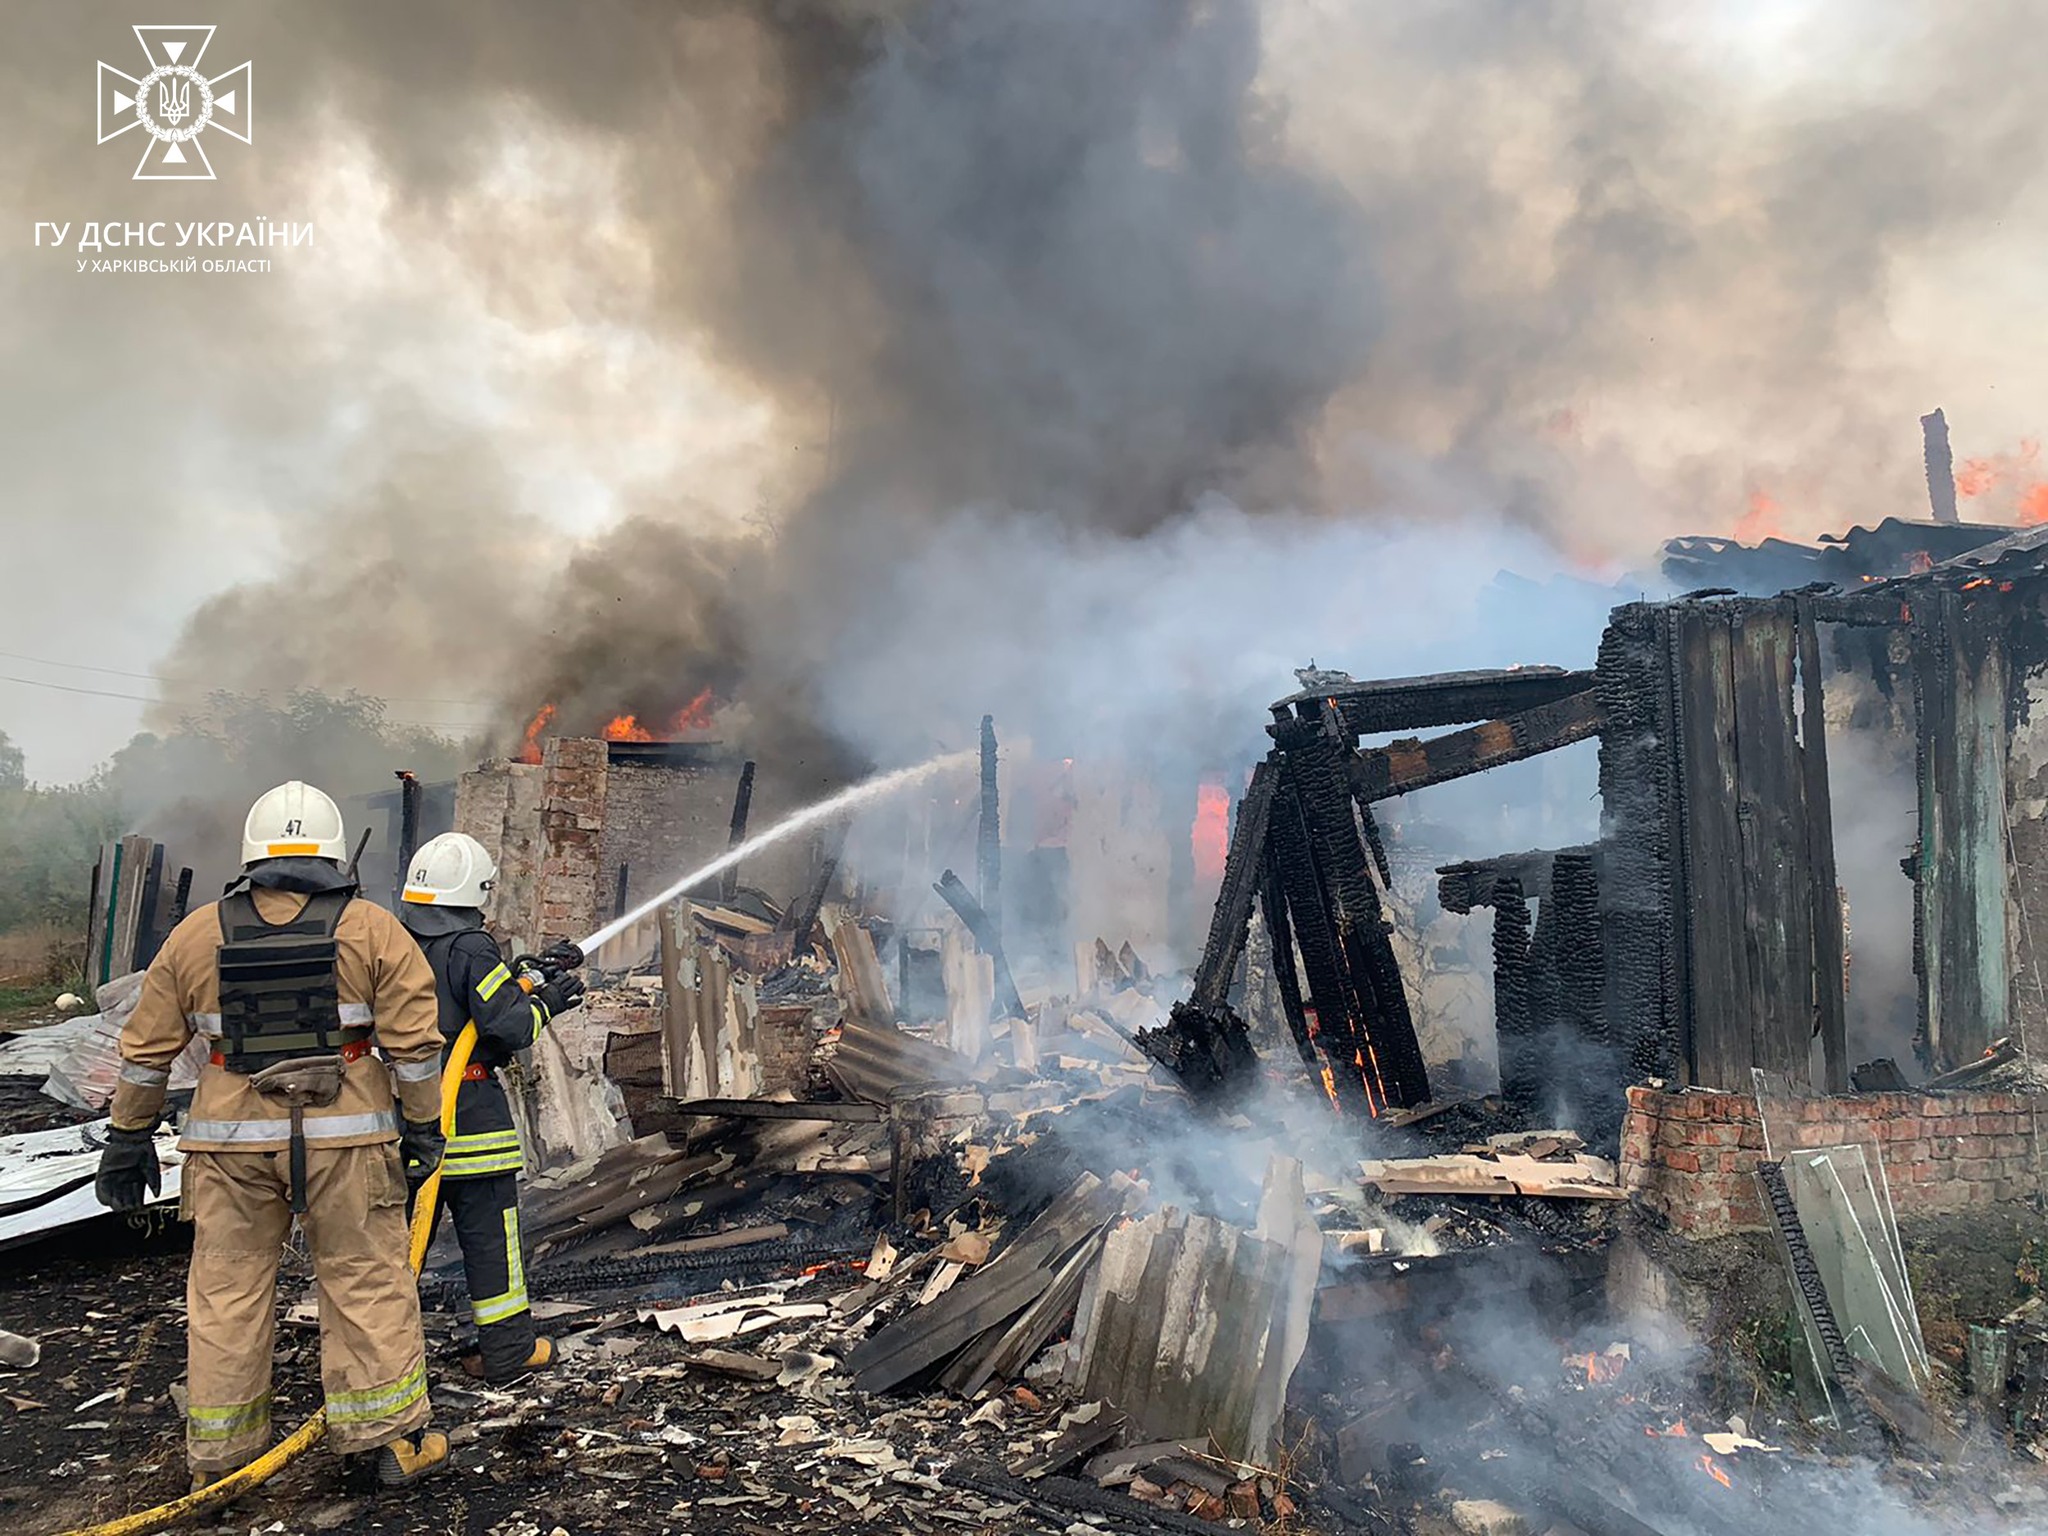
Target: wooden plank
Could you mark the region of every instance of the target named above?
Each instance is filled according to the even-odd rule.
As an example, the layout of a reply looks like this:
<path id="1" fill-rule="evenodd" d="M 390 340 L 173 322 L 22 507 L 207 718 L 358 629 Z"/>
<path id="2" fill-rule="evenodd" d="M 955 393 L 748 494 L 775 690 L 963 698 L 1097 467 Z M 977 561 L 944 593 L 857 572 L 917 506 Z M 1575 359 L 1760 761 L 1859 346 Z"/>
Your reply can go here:
<path id="1" fill-rule="evenodd" d="M 1192 999 L 1201 1010 L 1212 1013 L 1223 1007 L 1245 944 L 1253 902 L 1265 877 L 1268 829 L 1280 769 L 1270 756 L 1255 766 L 1239 808 L 1202 958 L 1192 988 Z"/>
<path id="2" fill-rule="evenodd" d="M 151 848 L 147 872 L 140 893 L 134 945 L 129 957 L 129 969 L 139 970 L 146 968 L 154 956 L 163 936 L 160 926 L 162 909 L 165 850 L 162 844 L 154 844 Z"/>
<path id="3" fill-rule="evenodd" d="M 1695 1085 L 1730 1088 L 1746 1085 L 1749 1066 L 1749 973 L 1743 933 L 1735 746 L 1735 716 L 1729 622 L 1723 609 L 1690 607 L 1676 615 L 1677 675 L 1683 722 L 1679 758 L 1688 901 L 1684 922 L 1691 964 L 1687 987 L 1689 1075 Z"/>
<path id="4" fill-rule="evenodd" d="M 2006 818 L 2007 722 L 2004 649 L 1999 624 L 1989 611 L 1954 593 L 1943 595 L 1955 698 L 1954 792 L 1950 798 L 1955 860 L 1947 873 L 1953 882 L 1947 909 L 1952 954 L 1950 1003 L 1939 1047 L 1942 1064 L 1956 1065 L 1982 1054 L 1993 1041 L 2007 1034 L 2010 1006 Z"/>
<path id="5" fill-rule="evenodd" d="M 657 913 L 664 1006 L 662 1022 L 662 1089 L 671 1098 L 686 1096 L 686 1064 L 689 1034 L 688 1005 L 683 994 L 681 980 L 681 950 L 673 909 L 663 906 Z"/>
<path id="6" fill-rule="evenodd" d="M 1458 1194 L 1604 1200 L 1619 1200 L 1627 1198 L 1615 1182 L 1611 1163 L 1588 1158 L 1548 1161 L 1511 1154 L 1489 1159 L 1469 1154 L 1450 1154 L 1427 1158 L 1367 1160 L 1361 1164 L 1361 1181 L 1387 1194 Z"/>
<path id="7" fill-rule="evenodd" d="M 845 908 L 833 908 L 825 917 L 828 940 L 841 975 L 850 987 L 849 1001 L 856 1007 L 861 1017 L 871 1024 L 886 1025 L 894 1022 L 895 1012 L 872 939 Z"/>
<path id="8" fill-rule="evenodd" d="M 674 1102 L 671 1112 L 679 1116 L 725 1117 L 747 1119 L 804 1120 L 874 1123 L 887 1118 L 882 1107 L 863 1102 L 816 1102 L 718 1097 Z"/>
<path id="9" fill-rule="evenodd" d="M 102 845 L 94 863 L 91 875 L 84 973 L 90 988 L 104 984 L 107 979 L 104 963 L 107 914 L 110 905 L 112 876 L 110 866 L 113 858 L 108 846 Z"/>
<path id="10" fill-rule="evenodd" d="M 947 929 L 942 956 L 942 969 L 947 1000 L 944 1044 L 971 1062 L 979 1062 L 987 1052 L 995 991 L 994 960 L 977 950 L 965 929 L 955 926 Z"/>
<path id="11" fill-rule="evenodd" d="M 149 867 L 155 847 L 153 841 L 139 834 L 130 834 L 121 840 L 122 856 L 116 903 L 109 941 L 109 962 L 114 975 L 126 974 L 132 970 Z"/>
<path id="12" fill-rule="evenodd" d="M 1800 749 L 1806 807 L 1811 887 L 1815 998 L 1824 1062 L 1824 1086 L 1828 1093 L 1848 1092 L 1850 1067 L 1846 1038 L 1846 1007 L 1840 886 L 1833 838 L 1822 659 L 1812 596 L 1795 599 L 1801 693 L 1800 710 Z"/>
<path id="13" fill-rule="evenodd" d="M 1429 729 L 1466 724 L 1536 707 L 1592 688 L 1596 676 L 1590 671 L 1570 671 L 1550 666 L 1523 667 L 1338 683 L 1322 688 L 1304 690 L 1277 702 L 1272 708 L 1320 710 L 1326 701 L 1334 704 L 1351 737 L 1391 731 Z"/>
<path id="14" fill-rule="evenodd" d="M 1596 735 L 1606 720 L 1596 690 L 1589 690 L 1459 732 L 1426 740 L 1408 739 L 1353 753 L 1349 772 L 1354 793 L 1363 801 L 1371 802 L 1436 785 L 1561 748 Z"/>
<path id="15" fill-rule="evenodd" d="M 1735 608 L 1731 624 L 1731 662 L 1735 712 L 1736 809 L 1741 877 L 1741 940 L 1747 973 L 1747 1005 L 1742 1012 L 1751 1032 L 1746 1061 L 1733 1065 L 1738 1074 L 1719 1086 L 1739 1087 L 1747 1067 L 1762 1067 L 1801 1083 L 1808 1081 L 1813 1009 L 1810 876 L 1802 778 L 1797 768 L 1792 677 L 1793 641 L 1788 604 Z"/>

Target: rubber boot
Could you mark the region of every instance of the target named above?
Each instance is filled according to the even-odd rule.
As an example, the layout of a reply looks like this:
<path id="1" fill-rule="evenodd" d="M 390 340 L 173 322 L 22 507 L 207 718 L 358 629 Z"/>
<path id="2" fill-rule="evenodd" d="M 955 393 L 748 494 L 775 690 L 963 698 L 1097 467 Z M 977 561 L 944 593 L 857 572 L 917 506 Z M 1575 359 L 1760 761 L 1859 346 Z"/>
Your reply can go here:
<path id="1" fill-rule="evenodd" d="M 505 1385 L 535 1371 L 547 1368 L 553 1364 L 554 1354 L 551 1338 L 539 1335 L 529 1357 L 514 1375 L 492 1384 Z M 464 1356 L 462 1362 L 464 1370 L 474 1378 L 487 1379 L 483 1355 L 479 1352 Z"/>
<path id="2" fill-rule="evenodd" d="M 450 1445 L 445 1434 L 430 1430 L 413 1437 L 400 1437 L 381 1447 L 376 1454 L 376 1473 L 379 1484 L 386 1489 L 406 1488 L 445 1466 Z"/>

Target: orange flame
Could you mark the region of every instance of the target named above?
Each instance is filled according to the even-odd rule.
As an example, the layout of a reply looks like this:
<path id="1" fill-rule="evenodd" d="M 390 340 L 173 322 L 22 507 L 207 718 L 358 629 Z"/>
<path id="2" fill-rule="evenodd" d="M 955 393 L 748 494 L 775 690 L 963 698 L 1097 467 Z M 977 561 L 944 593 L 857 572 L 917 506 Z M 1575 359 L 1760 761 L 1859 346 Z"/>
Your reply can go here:
<path id="1" fill-rule="evenodd" d="M 686 734 L 710 729 L 713 722 L 713 690 L 705 688 L 671 718 L 665 726 L 667 736 L 657 736 L 655 731 L 641 724 L 635 713 L 618 714 L 604 726 L 600 734 L 607 741 L 644 742 L 672 739 Z"/>
<path id="2" fill-rule="evenodd" d="M 517 755 L 517 761 L 529 764 L 539 764 L 542 760 L 541 736 L 557 712 L 554 703 L 545 703 L 535 714 L 523 732 L 521 749 Z"/>
<path id="3" fill-rule="evenodd" d="M 1689 1437 L 1690 1433 L 1685 1421 L 1681 1418 L 1668 1428 L 1661 1430 L 1645 1427 L 1645 1434 L 1651 1438 L 1663 1437 L 1680 1438 Z"/>
<path id="4" fill-rule="evenodd" d="M 1564 1358 L 1565 1367 L 1583 1374 L 1588 1385 L 1598 1385 L 1617 1379 L 1622 1375 L 1628 1358 L 1620 1354 L 1587 1353 L 1582 1355 L 1569 1355 Z"/>
<path id="5" fill-rule="evenodd" d="M 1724 1487 L 1733 1489 L 1734 1485 L 1732 1479 L 1711 1453 L 1703 1452 L 1696 1463 L 1699 1469 L 1707 1474 Z"/>
<path id="6" fill-rule="evenodd" d="M 1220 780 L 1204 781 L 1198 788 L 1196 815 L 1192 830 L 1192 846 L 1195 874 L 1203 882 L 1221 881 L 1228 853 L 1230 799 L 1228 791 Z"/>
<path id="7" fill-rule="evenodd" d="M 1963 460 L 1954 471 L 1955 490 L 1960 499 L 1973 500 L 2010 488 L 2018 521 L 2024 525 L 2037 525 L 2048 521 L 2048 481 L 2041 478 L 2037 470 L 2042 444 L 2038 438 L 2022 438 L 2016 452 Z"/>
<path id="8" fill-rule="evenodd" d="M 1775 500 L 1765 492 L 1759 489 L 1750 493 L 1747 511 L 1736 521 L 1733 536 L 1738 542 L 1752 544 L 1781 535 L 1782 529 L 1781 510 Z"/>

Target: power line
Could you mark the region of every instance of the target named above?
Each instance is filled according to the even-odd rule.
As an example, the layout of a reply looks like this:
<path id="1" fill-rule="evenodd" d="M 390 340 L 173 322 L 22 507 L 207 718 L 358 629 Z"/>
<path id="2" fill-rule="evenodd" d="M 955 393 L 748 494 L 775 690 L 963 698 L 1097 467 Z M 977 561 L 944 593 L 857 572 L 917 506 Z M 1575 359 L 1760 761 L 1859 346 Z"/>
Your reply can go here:
<path id="1" fill-rule="evenodd" d="M 0 674 L 0 682 L 11 683 L 70 694 L 146 703 L 193 707 L 194 700 L 140 695 L 67 685 Z M 483 728 L 483 723 L 431 721 L 386 717 L 385 723 L 439 731 L 473 731 Z"/>
<path id="2" fill-rule="evenodd" d="M 73 671 L 80 671 L 161 683 L 164 679 L 160 674 L 129 671 L 56 660 L 0 650 L 0 658 Z M 386 702 L 435 704 L 484 709 L 495 707 L 483 701 L 459 699 L 387 696 L 364 690 L 345 690 L 362 693 L 367 697 L 380 697 Z M 7 678 L 0 680 L 30 682 L 25 679 Z"/>

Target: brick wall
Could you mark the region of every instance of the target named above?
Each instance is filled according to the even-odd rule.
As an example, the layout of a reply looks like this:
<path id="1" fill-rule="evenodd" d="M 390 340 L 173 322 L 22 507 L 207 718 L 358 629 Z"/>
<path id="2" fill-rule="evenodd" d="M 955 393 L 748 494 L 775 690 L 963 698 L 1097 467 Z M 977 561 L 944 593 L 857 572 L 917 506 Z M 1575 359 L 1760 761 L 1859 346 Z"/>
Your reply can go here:
<path id="1" fill-rule="evenodd" d="M 599 854 L 604 825 L 608 765 L 607 744 L 599 739 L 554 737 L 545 747 L 540 800 L 540 857 L 538 877 L 536 939 L 541 945 L 556 939 L 580 940 L 598 927 L 610 910 L 601 893 Z"/>
<path id="2" fill-rule="evenodd" d="M 495 889 L 487 909 L 488 925 L 494 936 L 517 952 L 531 949 L 537 914 L 535 908 L 539 855 L 539 809 L 543 769 L 534 765 L 493 758 L 458 780 L 453 829 L 478 839 L 500 868 Z"/>
<path id="3" fill-rule="evenodd" d="M 659 892 L 677 877 L 726 852 L 737 769 L 621 761 L 609 768 L 599 860 L 606 916 L 616 900 L 620 866 L 627 869 L 628 905 L 635 905 Z M 715 885 L 695 894 L 708 899 L 716 896 Z"/>
<path id="4" fill-rule="evenodd" d="M 1878 1148 L 1900 1219 L 1949 1213 L 2030 1197 L 2048 1186 L 2036 1130 L 2036 1113 L 2048 1119 L 2048 1099 L 2001 1093 L 1962 1093 L 1936 1096 L 1904 1093 L 1850 1095 L 1802 1100 L 1772 1118 L 1775 1152 L 1847 1145 Z M 1697 1091 L 1677 1093 L 1630 1086 L 1622 1138 L 1621 1179 L 1630 1194 L 1686 1235 L 1705 1238 L 1766 1228 L 1753 1176 L 1765 1144 L 1756 1101 L 1751 1095 Z"/>
<path id="5" fill-rule="evenodd" d="M 805 1005 L 766 1005 L 759 1008 L 755 1042 L 761 1096 L 771 1096 L 786 1089 L 799 1098 L 808 1093 L 810 1067 L 816 1036 L 812 1023 L 812 1009 Z"/>

